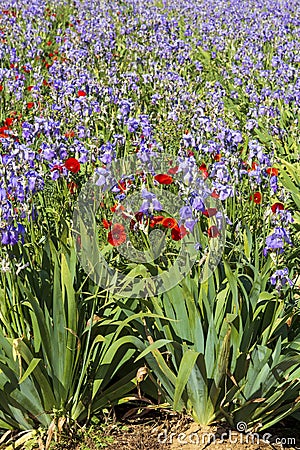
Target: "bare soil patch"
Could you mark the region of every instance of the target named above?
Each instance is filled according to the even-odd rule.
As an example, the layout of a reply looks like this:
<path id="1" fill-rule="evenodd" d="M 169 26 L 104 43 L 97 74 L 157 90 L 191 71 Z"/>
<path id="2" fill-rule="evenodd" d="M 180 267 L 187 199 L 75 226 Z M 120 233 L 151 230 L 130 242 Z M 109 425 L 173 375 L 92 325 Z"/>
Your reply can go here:
<path id="1" fill-rule="evenodd" d="M 271 428 L 260 433 L 244 434 L 240 433 L 233 429 L 225 423 L 217 423 L 211 426 L 206 427 L 202 427 L 192 421 L 190 418 L 169 412 L 164 411 L 159 413 L 153 413 L 139 417 L 128 418 L 120 422 L 123 426 L 115 425 L 109 425 L 105 434 L 111 436 L 114 441 L 105 448 L 108 450 L 202 450 L 206 449 L 211 450 L 278 450 L 285 449 L 296 450 L 300 449 L 300 431 L 299 422 L 295 421 L 290 421 L 282 422 L 276 427 Z"/>

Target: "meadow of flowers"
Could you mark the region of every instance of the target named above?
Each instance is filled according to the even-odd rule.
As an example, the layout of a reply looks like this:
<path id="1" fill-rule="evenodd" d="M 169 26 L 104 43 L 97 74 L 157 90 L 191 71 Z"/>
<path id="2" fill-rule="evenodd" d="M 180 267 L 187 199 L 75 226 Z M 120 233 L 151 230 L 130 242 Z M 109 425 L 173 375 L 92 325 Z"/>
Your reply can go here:
<path id="1" fill-rule="evenodd" d="M 250 430 L 263 430 L 287 417 L 300 420 L 300 323 L 299 319 L 300 141 L 300 1 L 263 0 L 228 1 L 102 0 L 3 0 L 0 5 L 0 412 L 0 426 L 7 444 L 21 446 L 35 438 L 47 449 L 58 432 L 87 424 L 93 415 L 124 402 L 159 405 L 190 414 L 200 425 L 226 419 L 233 427 L 242 420 Z"/>

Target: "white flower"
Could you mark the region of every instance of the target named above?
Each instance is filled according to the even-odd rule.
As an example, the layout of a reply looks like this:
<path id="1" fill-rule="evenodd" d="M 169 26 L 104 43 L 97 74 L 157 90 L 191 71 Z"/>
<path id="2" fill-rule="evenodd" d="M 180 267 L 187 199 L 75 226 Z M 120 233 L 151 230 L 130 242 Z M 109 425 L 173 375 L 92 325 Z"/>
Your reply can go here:
<path id="1" fill-rule="evenodd" d="M 23 263 L 17 263 L 16 265 L 17 271 L 16 269 L 16 274 L 17 276 L 20 272 L 20 271 L 29 266 L 29 262 L 23 265 L 21 264 Z"/>
<path id="2" fill-rule="evenodd" d="M 11 268 L 9 259 L 6 257 L 7 258 L 3 258 L 0 263 L 0 271 L 4 273 L 11 272 Z"/>

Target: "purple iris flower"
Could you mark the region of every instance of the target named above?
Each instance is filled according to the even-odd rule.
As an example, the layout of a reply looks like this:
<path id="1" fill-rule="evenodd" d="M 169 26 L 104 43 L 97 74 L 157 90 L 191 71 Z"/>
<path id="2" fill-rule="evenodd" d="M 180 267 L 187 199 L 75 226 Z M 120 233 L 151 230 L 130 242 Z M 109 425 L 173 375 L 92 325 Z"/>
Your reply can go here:
<path id="1" fill-rule="evenodd" d="M 123 99 L 120 104 L 120 108 L 119 111 L 122 118 L 126 118 L 129 114 L 131 110 L 131 102 L 127 100 Z"/>
<path id="2" fill-rule="evenodd" d="M 187 230 L 191 232 L 193 232 L 193 230 L 195 226 L 198 221 L 197 219 L 187 219 L 186 221 L 185 219 L 184 225 Z"/>
<path id="3" fill-rule="evenodd" d="M 113 155 L 107 152 L 105 153 L 99 158 L 101 162 L 103 162 L 105 164 L 109 164 L 111 163 L 113 159 Z"/>
<path id="4" fill-rule="evenodd" d="M 149 210 L 152 210 L 161 211 L 163 208 L 161 204 L 156 197 L 155 194 L 151 193 L 144 188 L 141 193 L 142 197 L 144 200 L 140 209 L 140 212 L 147 214 Z"/>
<path id="5" fill-rule="evenodd" d="M 128 131 L 133 133 L 133 132 L 137 131 L 137 130 L 139 126 L 139 121 L 137 119 L 131 118 L 129 119 L 128 119 L 127 123 Z"/>
<path id="6" fill-rule="evenodd" d="M 42 150 L 42 154 L 43 158 L 51 162 L 56 155 L 56 153 L 53 147 L 46 143 L 42 143 L 40 146 L 41 150 Z"/>
<path id="7" fill-rule="evenodd" d="M 293 282 L 292 281 L 288 276 L 288 269 L 286 268 L 282 269 L 280 269 L 275 271 L 273 275 L 270 277 L 270 281 L 273 286 L 277 285 L 276 286 L 276 288 L 279 290 L 288 283 L 291 287 L 293 286 Z"/>
<path id="8" fill-rule="evenodd" d="M 195 140 L 191 133 L 188 133 L 183 135 L 183 140 L 185 147 L 194 147 L 195 145 Z"/>
<path id="9" fill-rule="evenodd" d="M 156 93 L 152 95 L 151 100 L 152 104 L 154 104 L 155 105 L 160 98 L 161 100 L 161 95 L 157 93 Z"/>
<path id="10" fill-rule="evenodd" d="M 127 196 L 123 193 L 121 194 L 116 195 L 116 199 L 119 201 L 121 201 L 125 199 L 126 197 Z"/>
<path id="11" fill-rule="evenodd" d="M 257 166 L 256 169 L 248 171 L 250 172 L 248 173 L 249 177 L 253 178 L 258 185 L 261 184 L 262 181 L 261 176 L 261 170 L 259 166 Z"/>
<path id="12" fill-rule="evenodd" d="M 287 224 L 295 222 L 290 211 L 286 210 L 281 210 L 283 211 L 277 211 L 278 214 L 282 223 L 283 224 L 287 225 Z"/>
<path id="13" fill-rule="evenodd" d="M 0 188 L 0 201 L 2 201 L 6 200 L 7 196 L 6 191 L 4 188 Z"/>
<path id="14" fill-rule="evenodd" d="M 96 182 L 94 183 L 98 186 L 101 186 L 106 189 L 109 187 L 109 183 L 110 171 L 104 168 L 97 168 L 95 171 L 98 176 L 98 178 Z"/>
<path id="15" fill-rule="evenodd" d="M 18 230 L 11 226 L 9 226 L 2 232 L 2 236 L 1 243 L 4 245 L 15 245 L 18 241 L 19 239 Z"/>
<path id="16" fill-rule="evenodd" d="M 258 127 L 258 124 L 256 120 L 254 119 L 249 119 L 246 123 L 245 128 L 250 131 L 253 129 Z"/>
<path id="17" fill-rule="evenodd" d="M 205 206 L 203 201 L 201 197 L 200 196 L 196 196 L 192 201 L 192 207 L 194 210 L 203 212 L 205 210 Z"/>
<path id="18" fill-rule="evenodd" d="M 211 177 L 215 177 L 222 183 L 228 183 L 230 180 L 230 176 L 227 168 L 225 164 L 223 163 L 215 163 L 212 169 L 211 173 Z"/>
<path id="19" fill-rule="evenodd" d="M 230 197 L 233 197 L 234 195 L 233 187 L 230 185 L 222 185 L 219 183 L 213 183 L 214 186 L 217 190 L 219 195 L 219 199 L 221 200 L 225 200 Z"/>
<path id="20" fill-rule="evenodd" d="M 190 206 L 185 206 L 180 209 L 180 215 L 181 219 L 187 219 L 192 218 L 193 214 L 192 215 L 192 210 Z"/>
<path id="21" fill-rule="evenodd" d="M 288 245 L 292 245 L 292 242 L 290 238 L 289 233 L 285 228 L 281 227 L 276 227 L 273 233 L 266 238 L 266 246 L 264 249 L 263 253 L 266 257 L 268 251 L 278 251 L 278 253 L 282 253 L 283 252 L 284 244 L 287 243 Z"/>
<path id="22" fill-rule="evenodd" d="M 265 164 L 267 166 L 271 166 L 271 162 L 270 157 L 261 151 L 258 151 L 257 154 L 257 158 L 260 163 L 261 164 Z"/>
<path id="23" fill-rule="evenodd" d="M 270 179 L 270 186 L 274 193 L 276 193 L 278 189 L 277 176 L 271 176 Z"/>

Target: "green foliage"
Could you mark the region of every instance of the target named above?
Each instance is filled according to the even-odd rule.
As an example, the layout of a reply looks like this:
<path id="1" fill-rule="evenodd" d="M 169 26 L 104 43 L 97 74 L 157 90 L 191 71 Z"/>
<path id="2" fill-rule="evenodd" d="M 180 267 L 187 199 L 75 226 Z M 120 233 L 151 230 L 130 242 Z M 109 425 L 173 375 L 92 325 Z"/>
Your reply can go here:
<path id="1" fill-rule="evenodd" d="M 282 168 L 279 175 L 281 183 L 284 187 L 289 196 L 286 203 L 286 207 L 291 211 L 293 211 L 293 249 L 289 252 L 289 256 L 287 259 L 287 264 L 290 270 L 291 275 L 295 278 L 295 290 L 299 296 L 299 273 L 298 269 L 300 262 L 300 186 L 300 166 L 299 162 L 293 162 L 293 164 L 287 161 L 282 159 Z"/>
<path id="2" fill-rule="evenodd" d="M 40 259 L 34 262 L 29 248 L 24 246 L 22 250 L 24 262 L 29 264 L 20 276 L 13 271 L 5 274 L 5 287 L 1 290 L 0 353 L 0 392 L 1 396 L 0 415 L 0 427 L 6 429 L 30 430 L 39 426 L 48 430 L 48 439 L 65 426 L 70 427 L 78 421 L 85 423 L 94 412 L 123 401 L 136 384 L 135 376 L 137 368 L 133 361 L 135 351 L 131 339 L 120 327 L 120 311 L 99 288 L 91 284 L 78 268 L 72 238 L 66 234 L 61 239 L 53 240 L 47 239 L 40 251 Z"/>
<path id="3" fill-rule="evenodd" d="M 187 277 L 182 283 L 160 297 L 152 299 L 154 312 L 171 320 L 158 319 L 154 322 L 147 318 L 147 328 L 152 342 L 139 358 L 144 356 L 157 378 L 167 400 L 176 411 L 188 411 L 197 423 L 206 425 L 224 417 L 233 425 L 241 421 L 246 422 L 249 429 L 267 428 L 298 409 L 299 405 L 297 398 L 300 392 L 299 371 L 299 335 L 291 341 L 292 334 L 287 323 L 292 313 L 292 308 L 286 309 L 283 301 L 266 291 L 269 270 L 268 263 L 260 274 L 251 264 L 246 268 L 239 266 L 234 271 L 224 259 L 222 268 L 212 277 L 204 283 L 198 284 L 198 277 Z M 293 319 L 299 330 L 299 315 L 296 314 Z"/>

